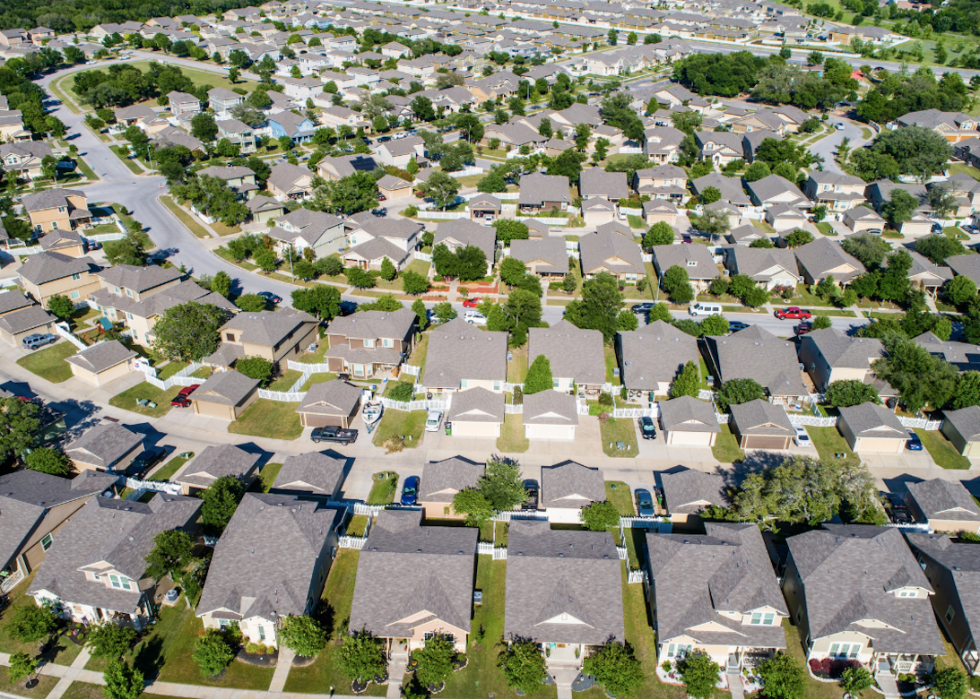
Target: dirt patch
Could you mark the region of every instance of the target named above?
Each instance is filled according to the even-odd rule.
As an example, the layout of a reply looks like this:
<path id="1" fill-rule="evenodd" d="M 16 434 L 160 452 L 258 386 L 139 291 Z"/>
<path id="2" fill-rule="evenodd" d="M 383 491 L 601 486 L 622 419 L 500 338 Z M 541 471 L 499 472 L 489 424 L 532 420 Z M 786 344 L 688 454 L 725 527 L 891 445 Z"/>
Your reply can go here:
<path id="1" fill-rule="evenodd" d="M 262 667 L 276 667 L 278 659 L 278 652 L 271 654 L 254 654 L 248 653 L 243 649 L 238 652 L 236 659 L 247 664 Z"/>

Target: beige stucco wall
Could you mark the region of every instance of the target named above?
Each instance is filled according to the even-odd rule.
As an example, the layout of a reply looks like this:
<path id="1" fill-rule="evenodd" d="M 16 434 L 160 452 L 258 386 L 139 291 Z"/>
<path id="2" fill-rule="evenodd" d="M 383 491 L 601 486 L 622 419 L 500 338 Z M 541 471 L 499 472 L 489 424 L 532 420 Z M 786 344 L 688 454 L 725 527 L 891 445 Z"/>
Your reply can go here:
<path id="1" fill-rule="evenodd" d="M 497 423 L 469 422 L 462 422 L 452 421 L 452 437 L 459 437 L 486 438 L 496 438 L 500 436 L 500 431 L 501 425 Z"/>
<path id="2" fill-rule="evenodd" d="M 23 339 L 35 333 L 50 333 L 53 331 L 54 321 L 52 318 L 52 321 L 43 325 L 20 332 L 12 334 L 4 330 L 0 330 L 0 338 L 6 343 L 15 347 L 21 347 Z"/>
<path id="3" fill-rule="evenodd" d="M 24 290 L 36 299 L 40 303 L 46 306 L 47 299 L 56 294 L 66 295 L 72 300 L 77 302 L 86 299 L 100 288 L 99 278 L 89 273 L 82 273 L 76 281 L 69 276 L 58 279 L 39 285 L 22 278 Z"/>
<path id="4" fill-rule="evenodd" d="M 710 447 L 714 445 L 718 433 L 691 432 L 678 430 L 665 431 L 667 445 L 691 446 Z"/>
<path id="5" fill-rule="evenodd" d="M 929 524 L 933 530 L 939 532 L 965 532 L 980 533 L 980 526 L 976 522 L 972 522 L 957 520 L 946 520 L 929 518 Z"/>
<path id="6" fill-rule="evenodd" d="M 215 417 L 230 421 L 237 418 L 234 407 L 210 402 L 196 400 L 192 400 L 194 413 L 200 415 L 207 417 Z"/>
<path id="7" fill-rule="evenodd" d="M 94 387 L 101 387 L 117 379 L 124 377 L 130 373 L 130 361 L 128 360 L 99 373 L 95 373 L 69 362 L 73 375 L 80 380 Z"/>
<path id="8" fill-rule="evenodd" d="M 575 425 L 541 425 L 525 424 L 525 430 L 526 438 L 530 440 L 571 441 L 575 439 Z"/>

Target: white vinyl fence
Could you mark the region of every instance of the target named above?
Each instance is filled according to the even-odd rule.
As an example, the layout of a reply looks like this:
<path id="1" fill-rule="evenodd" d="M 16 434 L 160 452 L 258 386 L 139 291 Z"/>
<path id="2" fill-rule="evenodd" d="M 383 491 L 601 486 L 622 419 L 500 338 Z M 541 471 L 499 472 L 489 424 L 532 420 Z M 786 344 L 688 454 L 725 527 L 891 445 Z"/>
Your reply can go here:
<path id="1" fill-rule="evenodd" d="M 805 426 L 826 427 L 833 427 L 837 425 L 838 417 L 828 417 L 790 413 L 788 416 L 791 423 L 795 425 Z"/>
<path id="2" fill-rule="evenodd" d="M 202 383 L 204 379 L 194 377 L 190 376 L 204 365 L 194 362 L 164 381 L 156 378 L 156 370 L 152 367 L 146 364 L 137 364 L 136 368 L 144 372 L 146 382 L 162 390 L 167 390 L 175 385 L 184 386 L 189 386 Z"/>
<path id="3" fill-rule="evenodd" d="M 87 348 L 87 345 L 81 340 L 73 334 L 72 334 L 68 328 L 67 323 L 59 322 L 53 326 L 58 334 L 76 346 L 79 350 L 83 350 Z"/>
<path id="4" fill-rule="evenodd" d="M 420 367 L 406 364 L 401 365 L 401 373 L 406 374 L 412 376 L 419 376 L 421 371 Z"/>
<path id="5" fill-rule="evenodd" d="M 440 220 L 453 220 L 466 218 L 470 217 L 468 212 L 454 212 L 432 211 L 426 211 L 420 210 L 416 216 L 421 219 L 424 218 Z"/>
<path id="6" fill-rule="evenodd" d="M 647 580 L 647 574 L 645 570 L 632 570 L 628 572 L 628 583 L 645 583 Z"/>
<path id="7" fill-rule="evenodd" d="M 447 394 L 446 400 L 436 400 L 398 401 L 385 397 L 380 397 L 380 402 L 386 409 L 390 409 L 408 412 L 422 410 L 440 410 L 445 412 L 449 410 L 451 403 L 451 394 Z"/>
<path id="8" fill-rule="evenodd" d="M 338 538 L 339 547 L 344 548 L 360 550 L 364 547 L 366 541 L 366 537 L 357 537 L 344 535 Z"/>
<path id="9" fill-rule="evenodd" d="M 416 251 L 414 254 L 414 259 L 426 262 L 432 262 L 432 255 L 428 253 L 424 253 L 420 251 Z"/>
<path id="10" fill-rule="evenodd" d="M 306 392 L 294 392 L 272 391 L 264 389 L 258 389 L 258 397 L 261 398 L 275 401 L 288 402 L 300 402 L 305 396 Z"/>
<path id="11" fill-rule="evenodd" d="M 619 212 L 628 215 L 641 216 L 643 211 L 642 209 L 629 208 L 620 206 L 619 208 Z"/>
<path id="12" fill-rule="evenodd" d="M 919 418 L 899 417 L 899 421 L 905 426 L 903 427 L 924 429 L 930 431 L 939 430 L 942 424 L 942 421 L 929 421 L 924 418 Z"/>
<path id="13" fill-rule="evenodd" d="M 523 414 L 523 404 L 505 404 L 505 414 Z"/>

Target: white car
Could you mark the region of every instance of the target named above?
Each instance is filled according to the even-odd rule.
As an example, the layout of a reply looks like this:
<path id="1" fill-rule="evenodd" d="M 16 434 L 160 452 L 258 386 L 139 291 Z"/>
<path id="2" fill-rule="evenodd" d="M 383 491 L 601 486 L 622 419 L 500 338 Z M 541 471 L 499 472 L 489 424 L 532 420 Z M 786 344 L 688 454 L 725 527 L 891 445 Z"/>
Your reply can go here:
<path id="1" fill-rule="evenodd" d="M 442 421 L 443 416 L 443 412 L 438 410 L 429 410 L 425 426 L 425 431 L 434 432 L 438 431 Z"/>
<path id="2" fill-rule="evenodd" d="M 838 122 L 835 126 L 836 131 L 837 130 L 843 130 L 845 127 L 844 123 L 840 122 Z"/>
<path id="3" fill-rule="evenodd" d="M 794 426 L 795 432 L 795 436 L 794 441 L 798 447 L 808 448 L 814 446 L 807 431 L 804 426 Z"/>
<path id="4" fill-rule="evenodd" d="M 464 317 L 465 322 L 475 325 L 482 326 L 487 324 L 487 320 L 484 315 L 476 311 L 468 311 Z"/>

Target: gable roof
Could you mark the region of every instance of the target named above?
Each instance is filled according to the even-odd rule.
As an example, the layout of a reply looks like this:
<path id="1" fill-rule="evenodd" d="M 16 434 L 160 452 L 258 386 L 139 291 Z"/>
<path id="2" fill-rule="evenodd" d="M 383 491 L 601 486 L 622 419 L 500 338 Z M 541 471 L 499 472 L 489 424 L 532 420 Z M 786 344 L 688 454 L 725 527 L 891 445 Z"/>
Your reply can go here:
<path id="1" fill-rule="evenodd" d="M 34 305 L 0 316 L 0 328 L 12 335 L 36 328 L 57 321 L 56 317 L 38 305 Z"/>
<path id="2" fill-rule="evenodd" d="M 213 446 L 207 447 L 184 467 L 179 478 L 175 482 L 201 488 L 206 488 L 213 484 L 215 480 L 222 477 L 231 476 L 244 481 L 256 466 L 260 458 L 259 454 L 252 454 L 234 445 Z"/>
<path id="3" fill-rule="evenodd" d="M 801 338 L 801 356 L 808 346 L 812 345 L 818 354 L 822 356 L 830 368 L 846 368 L 869 369 L 872 362 L 887 355 L 880 339 L 852 337 L 841 331 L 833 328 L 827 328 L 809 332 Z"/>
<path id="4" fill-rule="evenodd" d="M 292 309 L 283 309 L 278 311 L 264 311 L 252 313 L 240 313 L 227 321 L 220 329 L 221 333 L 230 330 L 241 330 L 241 336 L 236 338 L 237 342 L 258 345 L 266 347 L 274 347 L 289 338 L 305 323 L 318 323 L 317 319 L 305 312 Z"/>
<path id="5" fill-rule="evenodd" d="M 735 246 L 729 250 L 729 260 L 733 263 L 735 273 L 744 274 L 750 277 L 755 281 L 767 281 L 781 271 L 787 272 L 800 280 L 796 257 L 792 249 L 780 248 L 754 248 L 742 246 Z M 683 247 L 695 247 L 690 245 Z"/>
<path id="6" fill-rule="evenodd" d="M 580 176 L 579 189 L 583 198 L 595 196 L 601 196 L 617 202 L 620 198 L 627 198 L 629 193 L 626 172 L 607 172 L 597 167 L 584 169 Z"/>
<path id="7" fill-rule="evenodd" d="M 87 257 L 74 258 L 55 252 L 44 251 L 30 256 L 20 267 L 18 271 L 23 279 L 36 285 L 40 285 L 77 274 L 94 273 L 100 269 L 91 258 Z"/>
<path id="8" fill-rule="evenodd" d="M 723 382 L 736 378 L 751 378 L 766 389 L 773 396 L 803 396 L 809 393 L 803 383 L 796 348 L 792 343 L 782 340 L 758 326 L 754 325 L 727 336 L 706 336 L 705 342 Z"/>
<path id="9" fill-rule="evenodd" d="M 947 598 L 954 596 L 958 600 L 963 619 L 975 639 L 980 633 L 980 576 L 980 548 L 970 543 L 953 543 L 947 535 L 940 533 L 924 533 L 908 531 L 905 536 L 913 550 L 930 558 L 946 569 L 946 574 L 942 576 L 943 582 L 938 583 Z M 951 585 L 952 589 L 947 586 L 947 582 Z"/>
<path id="10" fill-rule="evenodd" d="M 816 240 L 794 249 L 797 259 L 802 270 L 806 271 L 814 281 L 821 281 L 829 274 L 833 274 L 834 280 L 840 283 L 846 283 L 865 272 L 865 268 L 861 262 L 843 250 L 839 242 L 831 240 L 825 237 L 818 237 Z"/>
<path id="11" fill-rule="evenodd" d="M 958 410 L 950 410 L 944 411 L 944 419 L 951 424 L 962 437 L 968 441 L 980 441 L 980 407 L 976 406 L 971 406 Z"/>
<path id="12" fill-rule="evenodd" d="M 583 272 L 587 274 L 597 271 L 608 271 L 614 274 L 644 274 L 645 270 L 643 265 L 640 247 L 635 241 L 618 233 L 610 232 L 596 232 L 581 236 L 579 241 L 581 262 Z"/>
<path id="13" fill-rule="evenodd" d="M 524 403 L 522 419 L 525 425 L 554 425 L 577 426 L 579 422 L 577 407 L 577 401 L 575 396 L 553 390 L 548 390 L 524 396 Z"/>
<path id="14" fill-rule="evenodd" d="M 703 508 L 705 503 L 728 507 L 728 500 L 724 480 L 720 475 L 707 473 L 699 470 L 682 467 L 676 470 L 660 474 L 666 505 L 669 513 L 699 513 Z"/>
<path id="15" fill-rule="evenodd" d="M 658 320 L 635 331 L 620 331 L 617 336 L 623 384 L 630 390 L 658 391 L 661 383 L 670 383 L 687 362 L 691 361 L 698 365 L 700 360 L 696 339 L 667 322 Z"/>
<path id="16" fill-rule="evenodd" d="M 570 460 L 554 465 L 541 468 L 541 491 L 540 506 L 545 509 L 549 507 L 572 508 L 583 508 L 595 502 L 605 501 L 606 497 L 602 473 L 596 468 L 591 468 Z"/>
<path id="17" fill-rule="evenodd" d="M 78 367 L 97 374 L 137 356 L 136 352 L 129 349 L 118 340 L 111 340 L 98 343 L 82 350 L 73 355 L 66 358 L 67 362 Z"/>
<path id="18" fill-rule="evenodd" d="M 300 495 L 313 495 L 331 497 L 338 493 L 344 479 L 346 459 L 338 458 L 319 452 L 308 452 L 308 453 L 286 457 L 270 491 L 276 493 L 293 492 Z"/>
<path id="19" fill-rule="evenodd" d="M 741 404 L 733 404 L 729 406 L 732 421 L 740 434 L 745 435 L 761 435 L 787 437 L 795 436 L 795 429 L 783 408 L 762 399 L 757 399 Z"/>
<path id="20" fill-rule="evenodd" d="M 549 328 L 533 328 L 529 330 L 528 360 L 529 366 L 540 354 L 549 359 L 552 376 L 559 378 L 572 378 L 577 385 L 605 383 L 605 365 L 602 333 L 596 330 L 580 329 L 563 319 Z"/>
<path id="21" fill-rule="evenodd" d="M 192 395 L 192 400 L 232 406 L 240 405 L 259 385 L 259 380 L 250 378 L 232 369 L 215 373 L 201 385 Z"/>
<path id="22" fill-rule="evenodd" d="M 66 446 L 65 453 L 71 460 L 98 467 L 107 468 L 142 442 L 142 436 L 131 431 L 124 425 L 114 422 L 103 422 L 87 430 L 78 438 Z"/>
<path id="23" fill-rule="evenodd" d="M 150 265 L 143 267 L 128 265 L 116 265 L 97 271 L 97 276 L 110 285 L 127 288 L 140 293 L 181 278 L 183 274 L 176 268 L 166 268 L 156 265 Z"/>
<path id="24" fill-rule="evenodd" d="M 557 274 L 567 274 L 569 269 L 568 253 L 564 239 L 556 237 L 547 237 L 538 239 L 512 240 L 510 244 L 510 256 L 527 264 L 536 261 L 540 260 L 536 267 L 536 271 Z"/>
<path id="25" fill-rule="evenodd" d="M 450 503 L 457 492 L 469 488 L 476 488 L 485 470 L 485 464 L 475 462 L 460 456 L 456 456 L 444 460 L 427 463 L 424 468 L 424 476 L 420 481 L 418 500 L 424 502 L 441 502 Z"/>
<path id="26" fill-rule="evenodd" d="M 502 424 L 504 420 L 504 396 L 502 392 L 493 392 L 481 387 L 475 387 L 457 392 L 453 397 L 446 419 L 451 422 L 476 423 L 489 423 Z"/>
<path id="27" fill-rule="evenodd" d="M 980 509 L 972 496 L 961 482 L 952 482 L 939 478 L 918 482 L 908 481 L 906 485 L 909 494 L 916 503 L 922 513 L 929 519 L 980 522 Z"/>
<path id="28" fill-rule="evenodd" d="M 471 246 L 479 248 L 483 253 L 488 263 L 493 264 L 496 242 L 496 228 L 479 224 L 468 218 L 441 222 L 437 225 L 434 237 L 433 247 L 442 243 L 455 241 L 461 246 Z"/>
<path id="29" fill-rule="evenodd" d="M 519 184 L 520 188 L 518 203 L 522 205 L 540 205 L 546 202 L 571 202 L 568 177 L 561 175 L 546 175 L 538 173 L 521 175 Z"/>
<path id="30" fill-rule="evenodd" d="M 712 433 L 719 433 L 721 429 L 716 417 L 713 406 L 709 403 L 690 396 L 682 396 L 660 402 L 660 421 L 663 431 L 670 431 Z"/>
<path id="31" fill-rule="evenodd" d="M 665 274 L 672 266 L 679 266 L 687 272 L 690 279 L 699 280 L 708 280 L 721 276 L 718 267 L 706 246 L 690 244 L 691 245 L 680 244 L 682 245 L 666 245 L 654 246 L 652 250 L 654 261 L 660 274 Z"/>
<path id="32" fill-rule="evenodd" d="M 458 318 L 434 328 L 430 332 L 426 366 L 422 383 L 425 388 L 439 388 L 458 389 L 462 380 L 489 380 L 502 382 L 506 380 L 506 360 L 508 337 L 506 332 L 483 331 L 468 323 L 462 318 Z"/>
<path id="33" fill-rule="evenodd" d="M 338 379 L 312 385 L 297 407 L 295 412 L 347 417 L 352 414 L 361 398 L 362 391 L 360 387 Z"/>
<path id="34" fill-rule="evenodd" d="M 840 420 L 846 423 L 856 437 L 866 437 L 878 439 L 885 438 L 892 438 L 904 440 L 908 440 L 908 429 L 904 427 L 893 412 L 881 406 L 870 403 L 864 403 L 850 407 L 839 408 Z"/>

